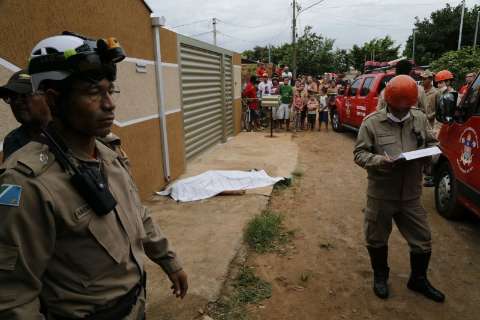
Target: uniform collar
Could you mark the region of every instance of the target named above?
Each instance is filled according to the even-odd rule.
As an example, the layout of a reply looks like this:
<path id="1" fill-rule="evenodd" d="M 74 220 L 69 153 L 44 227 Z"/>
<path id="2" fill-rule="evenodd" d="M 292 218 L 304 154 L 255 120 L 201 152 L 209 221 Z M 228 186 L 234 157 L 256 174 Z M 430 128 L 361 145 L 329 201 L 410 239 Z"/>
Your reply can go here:
<path id="1" fill-rule="evenodd" d="M 378 111 L 380 115 L 380 121 L 383 122 L 387 121 L 392 123 L 396 123 L 396 122 L 388 118 L 388 112 L 387 108 L 389 107 L 386 107 Z M 408 118 L 404 118 L 404 121 L 400 122 L 402 123 L 406 123 L 411 119 L 413 118 L 413 115 L 411 111 L 409 111 Z"/>
<path id="2" fill-rule="evenodd" d="M 66 143 L 72 152 L 72 155 L 77 159 L 83 162 L 95 163 L 103 161 L 110 163 L 114 161 L 118 156 L 118 154 L 109 148 L 99 141 L 95 139 L 95 147 L 97 151 L 97 159 L 92 159 L 92 157 L 84 152 L 75 148 L 67 142 Z"/>

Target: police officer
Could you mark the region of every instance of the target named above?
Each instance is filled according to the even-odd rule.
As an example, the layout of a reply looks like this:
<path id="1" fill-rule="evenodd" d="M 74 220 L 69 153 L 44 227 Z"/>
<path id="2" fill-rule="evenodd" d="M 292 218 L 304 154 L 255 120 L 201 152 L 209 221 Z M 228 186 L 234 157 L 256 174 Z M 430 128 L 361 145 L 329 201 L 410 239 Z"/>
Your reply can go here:
<path id="1" fill-rule="evenodd" d="M 354 161 L 368 172 L 367 204 L 365 211 L 365 235 L 374 275 L 373 289 L 377 296 L 384 299 L 389 296 L 388 285 L 389 269 L 387 261 L 388 253 L 388 241 L 392 228 L 392 218 L 409 245 L 410 253 L 411 274 L 407 285 L 409 289 L 420 293 L 437 302 L 443 302 L 445 298 L 443 294 L 432 286 L 427 278 L 427 270 L 431 254 L 431 234 L 427 219 L 427 214 L 420 202 L 422 187 L 422 170 L 427 159 L 404 161 L 396 159 L 402 153 L 435 145 L 437 141 L 429 128 L 428 120 L 423 112 L 411 107 L 416 103 L 418 94 L 416 82 L 410 77 L 403 74 L 392 79 L 386 86 L 385 95 L 387 107 L 366 117 L 361 125 L 354 151 Z"/>
<path id="2" fill-rule="evenodd" d="M 123 50 L 114 38 L 95 41 L 71 34 L 51 37 L 40 41 L 32 52 L 29 68 L 35 90 L 39 88 L 43 91 L 53 118 L 48 128 L 43 131 L 43 143 L 31 142 L 11 156 L 0 169 L 0 319 L 132 319 L 139 320 L 145 317 L 145 277 L 143 253 L 159 265 L 171 280 L 173 292 L 177 297 L 184 297 L 188 287 L 187 277 L 169 243 L 152 219 L 147 209 L 142 206 L 135 183 L 118 154 L 98 141 L 95 137 L 108 135 L 113 122 L 115 106 L 113 97 L 116 92 L 114 85 L 116 70 L 115 64 L 124 58 Z"/>
<path id="3" fill-rule="evenodd" d="M 6 159 L 13 153 L 40 135 L 40 129 L 46 126 L 50 119 L 50 112 L 41 94 L 33 94 L 30 76 L 26 70 L 20 70 L 12 75 L 12 76 L 4 86 L 0 87 L 0 98 L 4 99 L 6 103 L 10 105 L 14 118 L 22 125 L 8 133 L 3 142 L 3 158 Z"/>

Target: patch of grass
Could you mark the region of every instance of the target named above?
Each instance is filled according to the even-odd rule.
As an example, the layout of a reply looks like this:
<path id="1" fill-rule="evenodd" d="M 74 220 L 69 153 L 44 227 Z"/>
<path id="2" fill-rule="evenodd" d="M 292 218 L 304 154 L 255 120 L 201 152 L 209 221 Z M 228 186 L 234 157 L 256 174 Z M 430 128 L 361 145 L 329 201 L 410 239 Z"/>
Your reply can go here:
<path id="1" fill-rule="evenodd" d="M 233 285 L 237 292 L 237 297 L 240 303 L 245 304 L 254 304 L 266 299 L 270 298 L 272 294 L 272 287 L 270 283 L 261 279 L 255 275 L 253 268 L 245 266 L 243 266 L 240 271 L 239 275 Z"/>
<path id="2" fill-rule="evenodd" d="M 212 305 L 210 306 L 208 314 L 216 320 L 244 320 L 248 319 L 248 312 L 246 306 L 249 304 L 255 304 L 271 297 L 272 293 L 272 285 L 266 281 L 261 279 L 255 275 L 254 268 L 246 266 L 241 266 L 237 276 L 232 283 L 233 291 L 230 297 L 224 297 Z"/>
<path id="3" fill-rule="evenodd" d="M 302 169 L 298 168 L 297 168 L 292 172 L 292 176 L 296 178 L 300 178 L 303 177 L 304 173 L 304 171 Z"/>
<path id="4" fill-rule="evenodd" d="M 249 246 L 257 252 L 260 253 L 271 251 L 276 248 L 278 241 L 282 239 L 282 216 L 267 210 L 256 216 L 248 223 L 245 233 L 245 239 Z"/>

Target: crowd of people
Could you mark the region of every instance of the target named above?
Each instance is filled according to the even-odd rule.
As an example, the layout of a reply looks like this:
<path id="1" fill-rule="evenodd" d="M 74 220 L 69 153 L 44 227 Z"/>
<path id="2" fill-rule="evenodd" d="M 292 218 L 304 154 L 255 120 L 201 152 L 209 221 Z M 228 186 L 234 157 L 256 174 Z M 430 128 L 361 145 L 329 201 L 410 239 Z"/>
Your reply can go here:
<path id="1" fill-rule="evenodd" d="M 255 75 L 251 76 L 242 93 L 244 105 L 244 130 L 263 130 L 263 126 L 268 126 L 267 118 L 271 117 L 274 128 L 278 130 L 295 131 L 322 129 L 322 124 L 326 131 L 329 127 L 329 112 L 335 105 L 335 100 L 338 93 L 343 91 L 348 82 L 334 79 L 329 73 L 317 78 L 310 75 L 300 75 L 295 79 L 287 66 L 282 65 L 273 72 L 272 76 L 269 75 L 263 64 L 259 64 Z M 262 107 L 261 100 L 265 95 L 280 95 L 280 106 L 269 109 Z"/>

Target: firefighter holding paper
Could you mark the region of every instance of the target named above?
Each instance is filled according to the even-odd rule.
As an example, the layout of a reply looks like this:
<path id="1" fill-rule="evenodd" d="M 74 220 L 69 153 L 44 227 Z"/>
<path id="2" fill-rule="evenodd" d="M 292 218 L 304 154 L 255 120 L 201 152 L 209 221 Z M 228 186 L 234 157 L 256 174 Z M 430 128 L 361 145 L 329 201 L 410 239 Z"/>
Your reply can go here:
<path id="1" fill-rule="evenodd" d="M 420 198 L 422 191 L 423 168 L 431 159 L 425 158 L 407 161 L 399 157 L 401 153 L 434 146 L 437 142 L 430 129 L 426 115 L 418 109 L 411 107 L 416 105 L 418 94 L 416 82 L 408 75 L 398 75 L 388 83 L 384 92 L 387 107 L 366 117 L 361 125 L 354 151 L 354 160 L 358 165 L 367 170 L 368 176 L 367 203 L 365 211 L 365 238 L 374 274 L 373 290 L 379 298 L 385 299 L 389 297 L 388 282 L 389 275 L 388 258 L 388 241 L 392 228 L 392 219 L 410 247 L 410 257 L 411 273 L 407 287 L 437 302 L 444 302 L 445 296 L 431 285 L 427 278 L 427 271 L 431 254 L 431 234 L 427 219 L 427 212 L 422 206 Z"/>

